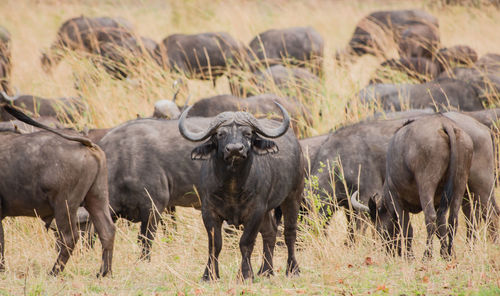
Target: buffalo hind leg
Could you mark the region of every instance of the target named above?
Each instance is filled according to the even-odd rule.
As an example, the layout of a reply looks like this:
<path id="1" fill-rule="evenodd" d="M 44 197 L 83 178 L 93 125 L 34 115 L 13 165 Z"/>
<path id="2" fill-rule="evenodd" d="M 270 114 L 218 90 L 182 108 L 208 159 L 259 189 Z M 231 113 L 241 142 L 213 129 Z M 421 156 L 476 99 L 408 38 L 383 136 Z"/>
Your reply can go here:
<path id="1" fill-rule="evenodd" d="M 111 217 L 109 209 L 110 208 L 107 196 L 103 194 L 103 191 L 98 188 L 99 186 L 94 185 L 85 198 L 85 207 L 89 214 L 92 223 L 87 223 L 91 226 L 92 224 L 97 233 L 102 246 L 102 264 L 98 276 L 105 276 L 112 273 L 112 262 L 114 243 L 116 228 Z M 89 237 L 94 235 L 89 231 Z M 94 238 L 88 238 L 92 240 Z M 105 190 L 106 194 L 107 190 Z"/>
<path id="2" fill-rule="evenodd" d="M 56 275 L 63 271 L 66 264 L 74 249 L 76 243 L 78 239 L 78 231 L 76 223 L 76 215 L 77 209 L 69 209 L 64 199 L 64 203 L 56 204 L 55 209 L 55 218 L 57 227 L 59 234 L 57 238 L 57 243 L 59 247 L 59 254 L 57 259 L 50 274 L 55 276 Z M 59 200 L 63 200 L 61 197 Z"/>
<path id="3" fill-rule="evenodd" d="M 258 275 L 270 276 L 274 274 L 273 271 L 273 258 L 274 250 L 276 242 L 277 228 L 276 219 L 273 218 L 272 211 L 269 211 L 265 216 L 260 228 L 260 232 L 262 236 L 263 242 L 263 250 L 264 256 L 262 265 L 258 271 Z"/>
<path id="4" fill-rule="evenodd" d="M 286 272 L 287 276 L 294 275 L 298 275 L 300 271 L 295 255 L 295 249 L 297 230 L 297 222 L 299 210 L 300 203 L 300 199 L 295 197 L 291 194 L 280 206 L 282 210 L 284 219 L 284 231 L 285 241 L 287 248 L 288 252 L 287 267 Z"/>
<path id="5" fill-rule="evenodd" d="M 222 236 L 221 231 L 222 225 L 222 221 L 219 217 L 215 215 L 213 211 L 207 210 L 202 209 L 202 218 L 207 232 L 208 238 L 208 248 L 209 256 L 208 260 L 202 279 L 205 281 L 213 281 L 219 278 L 219 274 L 218 259 L 220 253 L 222 249 Z"/>

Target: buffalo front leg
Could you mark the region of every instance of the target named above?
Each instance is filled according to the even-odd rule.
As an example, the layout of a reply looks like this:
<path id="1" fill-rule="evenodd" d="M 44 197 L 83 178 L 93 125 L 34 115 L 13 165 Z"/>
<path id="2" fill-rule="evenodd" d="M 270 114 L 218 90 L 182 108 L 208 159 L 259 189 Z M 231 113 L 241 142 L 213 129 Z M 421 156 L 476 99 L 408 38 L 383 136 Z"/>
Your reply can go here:
<path id="1" fill-rule="evenodd" d="M 273 258 L 274 250 L 276 242 L 277 228 L 276 220 L 273 216 L 271 211 L 264 215 L 264 219 L 261 225 L 260 232 L 262 236 L 263 242 L 263 250 L 264 256 L 262 265 L 258 271 L 258 275 L 262 275 L 267 276 L 273 275 Z"/>
<path id="2" fill-rule="evenodd" d="M 296 199 L 292 197 L 288 197 L 280 206 L 282 210 L 284 219 L 284 230 L 285 242 L 287 247 L 288 253 L 287 266 L 286 275 L 298 275 L 300 271 L 297 261 L 295 257 L 295 247 L 297 231 L 297 222 L 300 204 L 300 199 Z"/>
<path id="3" fill-rule="evenodd" d="M 399 250 L 405 249 L 407 253 L 403 254 L 409 259 L 413 259 L 414 257 L 412 249 L 413 231 L 412 224 L 411 226 L 409 212 L 405 211 L 403 211 L 401 223 L 402 231 L 402 242 L 401 249 Z M 399 255 L 403 255 L 401 252 Z"/>
<path id="4" fill-rule="evenodd" d="M 202 279 L 205 281 L 213 281 L 219 278 L 218 258 L 222 248 L 222 236 L 221 232 L 222 224 L 222 219 L 216 215 L 213 211 L 202 209 L 202 218 L 207 232 L 208 238 L 208 248 L 209 256 L 208 260 Z"/>
<path id="5" fill-rule="evenodd" d="M 251 256 L 255 244 L 256 238 L 263 220 L 265 214 L 266 214 L 264 210 L 256 209 L 250 219 L 244 225 L 244 230 L 239 243 L 241 253 L 242 257 L 241 267 L 239 276 L 244 280 L 249 278 L 253 278 L 253 272 L 251 264 Z"/>
<path id="6" fill-rule="evenodd" d="M 141 254 L 140 259 L 143 260 L 150 261 L 151 257 L 151 249 L 154 238 L 159 222 L 161 218 L 158 212 L 154 209 L 146 210 L 147 213 L 142 215 L 140 231 L 139 239 L 141 246 Z"/>

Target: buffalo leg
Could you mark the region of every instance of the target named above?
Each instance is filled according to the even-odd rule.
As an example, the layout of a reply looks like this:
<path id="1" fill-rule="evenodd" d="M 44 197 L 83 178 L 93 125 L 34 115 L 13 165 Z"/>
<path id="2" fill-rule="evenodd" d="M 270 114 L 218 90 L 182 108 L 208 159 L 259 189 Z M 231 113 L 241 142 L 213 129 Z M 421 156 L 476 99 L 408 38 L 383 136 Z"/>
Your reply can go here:
<path id="1" fill-rule="evenodd" d="M 453 241 L 457 231 L 458 223 L 458 214 L 460 209 L 462 198 L 460 195 L 459 198 L 455 198 L 452 202 L 450 208 L 449 216 L 448 221 L 448 247 L 446 255 L 449 257 L 454 254 L 453 253 Z"/>
<path id="2" fill-rule="evenodd" d="M 222 236 L 221 232 L 222 224 L 222 220 L 211 211 L 209 210 L 202 210 L 202 218 L 207 232 L 208 238 L 208 246 L 209 256 L 207 264 L 202 279 L 205 281 L 212 281 L 218 279 L 219 275 L 218 258 L 222 248 Z"/>
<path id="3" fill-rule="evenodd" d="M 442 257 L 442 258 L 447 259 L 449 258 L 448 249 L 447 237 L 448 231 L 446 223 L 446 211 L 442 212 L 439 209 L 437 213 L 436 224 L 437 224 L 436 233 L 440 242 L 440 253 Z M 451 214 L 451 210 L 450 213 Z M 451 219 L 451 215 L 450 216 Z"/>
<path id="4" fill-rule="evenodd" d="M 240 272 L 240 276 L 245 280 L 249 278 L 253 278 L 253 272 L 251 264 L 251 256 L 255 244 L 256 238 L 263 220 L 265 213 L 261 210 L 256 210 L 248 222 L 244 224 L 244 228 L 243 233 L 240 239 L 239 245 L 242 257 L 242 260 Z"/>
<path id="5" fill-rule="evenodd" d="M 402 252 L 402 248 L 406 248 L 406 255 L 405 253 L 406 258 L 410 259 L 414 258 L 413 251 L 412 251 L 413 229 L 410 220 L 409 212 L 405 211 L 404 211 L 402 215 L 401 228 L 402 226 L 402 244 L 400 250 L 399 248 L 400 254 L 398 255 L 404 255 L 400 252 Z"/>
<path id="6" fill-rule="evenodd" d="M 268 276 L 273 275 L 273 258 L 274 248 L 276 243 L 277 227 L 276 221 L 273 216 L 271 211 L 264 216 L 264 220 L 261 225 L 260 232 L 262 236 L 263 242 L 263 249 L 264 257 L 262 265 L 258 272 L 258 275 L 263 275 Z"/>
<path id="7" fill-rule="evenodd" d="M 5 270 L 5 265 L 4 248 L 4 233 L 2 220 L 1 215 L 1 204 L 0 207 L 0 272 Z"/>
<path id="8" fill-rule="evenodd" d="M 282 210 L 284 219 L 284 230 L 285 242 L 287 247 L 288 253 L 287 266 L 286 275 L 298 275 L 300 271 L 297 261 L 295 257 L 295 249 L 297 230 L 297 223 L 298 215 L 299 211 L 300 199 L 294 199 L 293 196 L 289 196 L 280 206 Z"/>
<path id="9" fill-rule="evenodd" d="M 151 258 L 151 250 L 152 244 L 159 222 L 161 218 L 159 214 L 153 209 L 147 211 L 143 211 L 147 213 L 143 215 L 141 221 L 140 234 L 139 239 L 141 246 L 142 250 L 141 251 L 141 255 L 140 259 L 149 261 Z"/>
<path id="10" fill-rule="evenodd" d="M 55 216 L 57 227 L 59 234 L 57 243 L 59 247 L 59 254 L 57 259 L 50 274 L 54 276 L 63 271 L 66 264 L 74 249 L 76 243 L 78 239 L 78 231 L 76 223 L 76 213 L 77 209 L 72 209 L 68 208 L 66 203 L 60 203 L 54 208 L 56 209 Z"/>
<path id="11" fill-rule="evenodd" d="M 101 242 L 102 248 L 102 264 L 98 276 L 106 276 L 107 274 L 111 274 L 114 242 L 116 228 L 111 217 L 109 209 L 110 208 L 108 198 L 102 194 L 102 190 L 98 190 L 99 185 L 93 185 L 93 186 L 85 198 L 85 208 L 89 213 L 92 223 L 95 229 Z M 93 236 L 93 234 L 89 229 L 89 235 Z M 90 240 L 94 239 L 89 237 Z M 91 228 L 91 224 L 89 228 Z"/>
<path id="12" fill-rule="evenodd" d="M 479 216 L 479 212 L 477 209 L 477 204 L 475 204 L 472 200 L 471 196 L 468 194 L 466 194 L 466 198 L 464 198 L 462 205 L 462 211 L 464 215 L 468 221 L 466 221 L 466 238 L 469 243 L 473 243 L 475 241 L 476 237 L 474 229 L 475 229 L 478 222 Z"/>
<path id="13" fill-rule="evenodd" d="M 434 194 L 435 189 L 430 191 L 428 187 L 426 190 L 419 190 L 420 201 L 424 214 L 425 218 L 425 222 L 427 233 L 426 246 L 426 250 L 424 253 L 425 258 L 432 258 L 432 252 L 434 235 L 436 231 L 436 221 L 437 217 L 433 202 Z"/>

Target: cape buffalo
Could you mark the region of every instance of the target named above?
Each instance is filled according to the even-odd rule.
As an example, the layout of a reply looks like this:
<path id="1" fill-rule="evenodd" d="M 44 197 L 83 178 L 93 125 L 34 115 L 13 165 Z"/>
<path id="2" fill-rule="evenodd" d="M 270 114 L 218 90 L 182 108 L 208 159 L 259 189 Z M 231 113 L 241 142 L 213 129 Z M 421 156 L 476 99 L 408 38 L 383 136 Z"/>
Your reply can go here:
<path id="1" fill-rule="evenodd" d="M 251 84 L 249 88 L 242 85 L 237 85 L 233 83 L 231 86 L 232 93 L 236 95 L 247 96 L 270 92 L 277 93 L 276 88 L 278 92 L 289 97 L 298 97 L 302 96 L 307 100 L 312 101 L 312 96 L 318 91 L 319 83 L 320 83 L 318 77 L 314 75 L 306 69 L 298 68 L 288 68 L 282 65 L 274 65 L 263 70 L 259 70 L 255 72 L 248 82 Z"/>
<path id="2" fill-rule="evenodd" d="M 146 119 L 136 119 L 123 124 L 110 130 L 98 143 L 106 155 L 108 165 L 109 195 L 112 216 L 115 220 L 120 217 L 133 222 L 141 222 L 139 239 L 142 246 L 141 258 L 148 260 L 150 256 L 150 250 L 158 224 L 161 219 L 160 215 L 167 207 L 180 206 L 200 208 L 200 203 L 194 188 L 198 188 L 199 180 L 199 174 L 201 165 L 190 161 L 190 151 L 195 148 L 195 144 L 185 140 L 178 132 L 178 120 Z M 211 118 L 190 118 L 191 128 L 200 130 L 210 122 Z"/>
<path id="3" fill-rule="evenodd" d="M 224 75 L 231 69 L 243 69 L 245 61 L 245 56 L 242 44 L 236 40 L 226 32 L 215 32 L 189 35 L 179 34 L 170 35 L 161 42 L 155 49 L 155 55 L 158 63 L 165 68 L 175 70 L 195 79 L 212 80 L 214 84 L 217 77 Z"/>
<path id="4" fill-rule="evenodd" d="M 465 81 L 451 78 L 441 78 L 422 84 L 411 84 L 393 85 L 389 84 L 375 85 L 371 85 L 359 92 L 358 96 L 363 103 L 369 103 L 380 104 L 384 110 L 392 110 L 399 111 L 405 108 L 431 108 L 435 110 L 441 110 L 456 109 L 464 111 L 474 111 L 483 109 L 482 101 L 485 99 L 483 95 L 476 85 Z"/>
<path id="5" fill-rule="evenodd" d="M 102 257 L 102 264 L 99 275 L 105 276 L 111 272 L 111 268 L 115 229 L 109 214 L 108 190 L 106 168 L 106 159 L 102 150 L 86 138 L 75 136 L 68 136 L 34 121 L 13 107 L 3 104 L 3 108 L 21 121 L 49 131 L 20 134 L 8 132 L 0 133 L 0 197 L 0 269 L 4 269 L 5 260 L 4 255 L 4 240 L 1 219 L 10 216 L 39 216 L 48 224 L 55 218 L 59 234 L 58 238 L 59 254 L 51 273 L 55 275 L 62 271 L 72 252 L 79 237 L 72 232 L 77 229 L 76 220 L 78 207 L 83 204 L 88 212 L 101 240 L 103 250 Z"/>
<path id="6" fill-rule="evenodd" d="M 384 52 L 388 42 L 391 38 L 397 44 L 401 57 L 425 57 L 430 58 L 438 47 L 440 42 L 438 19 L 424 11 L 418 10 L 395 10 L 393 11 L 376 11 L 363 18 L 357 25 L 346 49 L 337 53 L 336 58 L 338 60 L 369 54 L 385 56 Z"/>
<path id="7" fill-rule="evenodd" d="M 441 63 L 443 68 L 450 68 L 451 65 L 470 65 L 476 62 L 478 58 L 477 52 L 469 46 L 463 45 L 457 45 L 447 48 L 443 48 L 438 51 L 436 55 L 437 61 Z"/>
<path id="8" fill-rule="evenodd" d="M 67 20 L 62 24 L 57 33 L 57 37 L 51 46 L 49 52 L 42 54 L 41 61 L 43 69 L 47 72 L 50 72 L 51 68 L 57 65 L 63 57 L 61 53 L 62 50 L 82 51 L 92 53 L 98 48 L 100 43 L 107 42 L 119 42 L 127 38 L 133 37 L 133 27 L 129 22 L 121 18 L 98 17 L 92 18 L 81 16 Z"/>
<path id="9" fill-rule="evenodd" d="M 396 251 L 401 255 L 403 246 L 407 246 L 408 256 L 412 256 L 411 245 L 413 234 L 409 213 L 424 212 L 427 235 L 425 257 L 432 257 L 432 247 L 433 237 L 436 232 L 441 243 L 441 254 L 443 258 L 448 258 L 452 253 L 453 241 L 458 225 L 458 212 L 462 203 L 471 164 L 473 149 L 473 143 L 470 137 L 451 120 L 441 114 L 424 116 L 406 123 L 394 134 L 387 150 L 386 167 L 386 178 L 384 183 L 382 199 L 378 201 L 374 198 L 370 198 L 367 209 L 371 218 L 390 251 Z M 446 224 L 446 213 L 449 208 L 448 230 Z M 402 235 L 402 240 L 398 239 L 398 235 Z"/>
<path id="10" fill-rule="evenodd" d="M 10 34 L 8 30 L 1 26 L 0 27 L 0 89 L 9 94 L 11 93 L 10 80 L 12 64 L 11 63 L 11 38 Z"/>
<path id="11" fill-rule="evenodd" d="M 278 64 L 290 64 L 310 68 L 313 73 L 320 77 L 323 76 L 324 41 L 320 34 L 312 27 L 294 27 L 283 29 L 274 29 L 263 32 L 252 39 L 249 45 L 251 59 L 255 59 L 261 64 L 267 67 Z"/>
<path id="12" fill-rule="evenodd" d="M 86 104 L 80 99 L 71 97 L 67 98 L 49 99 L 38 97 L 31 95 L 23 95 L 17 94 L 11 98 L 4 92 L 0 92 L 0 103 L 4 103 L 11 104 L 28 112 L 36 116 L 57 118 L 62 120 L 73 121 L 75 120 L 74 115 L 77 114 L 83 115 L 87 108 Z M 13 116 L 1 109 L 0 110 L 0 121 L 5 121 L 13 119 L 15 118 Z"/>
<path id="13" fill-rule="evenodd" d="M 413 114 L 408 117 L 388 120 L 367 121 L 347 126 L 330 133 L 326 141 L 322 143 L 311 165 L 311 174 L 318 177 L 318 190 L 314 190 L 322 202 L 320 213 L 328 218 L 337 207 L 343 207 L 349 209 L 348 197 L 350 193 L 358 191 L 360 201 L 366 205 L 370 197 L 377 193 L 381 195 L 386 173 L 385 165 L 387 148 L 392 136 L 408 119 L 417 118 L 423 114 Z M 491 238 L 495 239 L 500 210 L 491 194 L 495 184 L 493 146 L 489 129 L 470 117 L 456 112 L 448 112 L 444 115 L 451 119 L 472 138 L 474 145 L 474 152 L 468 186 L 471 194 L 470 198 L 464 202 L 463 210 L 465 215 L 473 222 L 472 215 L 487 220 Z M 353 226 L 360 227 L 350 211 L 345 210 L 348 221 L 348 229 L 349 241 L 354 239 Z M 472 236 L 472 232 L 468 227 L 468 237 Z M 475 207 L 477 211 L 472 213 L 471 209 Z"/>
<path id="14" fill-rule="evenodd" d="M 274 101 L 278 102 L 288 110 L 290 111 L 292 122 L 292 126 L 295 132 L 298 134 L 301 118 L 306 125 L 312 125 L 312 118 L 309 110 L 297 100 L 285 98 L 282 98 L 272 94 L 263 94 L 261 95 L 254 96 L 247 98 L 240 98 L 230 95 L 220 95 L 202 99 L 194 103 L 190 112 L 190 116 L 208 117 L 212 117 L 226 111 L 246 111 L 257 117 L 265 117 L 276 113 L 277 109 Z"/>
<path id="15" fill-rule="evenodd" d="M 258 274 L 273 275 L 273 253 L 276 240 L 277 226 L 273 209 L 279 208 L 284 217 L 284 234 L 288 252 L 286 275 L 299 273 L 299 269 L 295 256 L 295 245 L 298 214 L 304 182 L 303 158 L 300 146 L 293 132 L 289 131 L 289 116 L 283 107 L 277 103 L 283 115 L 283 122 L 268 120 L 258 120 L 247 112 L 224 112 L 211 119 L 205 130 L 198 132 L 190 130 L 186 125 L 186 118 L 190 108 L 183 112 L 179 120 L 179 131 L 187 139 L 194 142 L 207 141 L 191 151 L 192 160 L 203 160 L 200 175 L 200 192 L 202 204 L 202 217 L 207 232 L 209 245 L 208 249 L 209 257 L 203 277 L 204 281 L 219 279 L 218 259 L 222 246 L 221 227 L 223 220 L 234 226 L 245 225 L 239 246 L 242 256 L 242 261 L 239 275 L 244 279 L 253 278 L 251 256 L 257 235 L 261 233 L 263 241 L 264 260 Z M 272 141 L 264 138 L 276 139 Z"/>
<path id="16" fill-rule="evenodd" d="M 408 77 L 416 79 L 422 82 L 429 81 L 437 77 L 442 71 L 439 63 L 427 58 L 419 57 L 412 57 L 410 58 L 402 58 L 398 60 L 394 59 L 388 60 L 382 63 L 376 71 L 376 78 L 370 79 L 370 84 L 376 83 L 380 83 L 384 81 L 394 79 L 390 76 L 384 70 L 389 69 L 395 71 L 399 71 L 404 73 L 408 75 Z"/>

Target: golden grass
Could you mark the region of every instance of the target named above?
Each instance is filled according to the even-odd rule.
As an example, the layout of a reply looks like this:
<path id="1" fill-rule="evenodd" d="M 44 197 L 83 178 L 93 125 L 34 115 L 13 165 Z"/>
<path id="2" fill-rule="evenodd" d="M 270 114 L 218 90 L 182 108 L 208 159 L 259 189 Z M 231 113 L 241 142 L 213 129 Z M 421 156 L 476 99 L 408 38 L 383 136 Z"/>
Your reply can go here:
<path id="1" fill-rule="evenodd" d="M 297 279 L 284 276 L 286 249 L 278 245 L 274 259 L 276 276 L 269 278 L 256 278 L 254 283 L 238 283 L 236 278 L 240 257 L 237 237 L 225 236 L 220 266 L 222 280 L 213 284 L 201 283 L 200 279 L 207 257 L 206 235 L 199 213 L 192 209 L 180 209 L 178 231 L 157 234 L 150 263 L 138 261 L 139 247 L 136 241 L 139 226 L 119 222 L 115 246 L 113 278 L 95 279 L 100 260 L 99 244 L 92 250 L 77 248 L 62 275 L 54 278 L 47 275 L 56 257 L 53 234 L 45 232 L 41 221 L 28 218 L 4 218 L 7 272 L 0 274 L 0 295 L 80 295 L 159 295 L 252 294 L 257 295 L 306 294 L 335 295 L 352 294 L 443 294 L 500 293 L 500 246 L 486 241 L 484 228 L 478 231 L 479 240 L 471 250 L 465 242 L 463 218 L 456 241 L 457 259 L 448 263 L 439 258 L 436 239 L 435 257 L 428 263 L 421 263 L 425 239 L 422 215 L 414 216 L 416 232 L 414 249 L 417 259 L 409 262 L 387 256 L 381 250 L 381 245 L 368 231 L 352 249 L 343 245 L 346 234 L 345 220 L 342 213 L 337 214 L 324 235 L 308 228 L 300 232 L 298 258 L 303 273 Z M 313 112 L 322 109 L 323 117 L 315 117 L 310 135 L 325 133 L 335 126 L 359 120 L 373 112 L 358 105 L 352 96 L 366 84 L 380 61 L 373 57 L 364 57 L 349 68 L 335 66 L 333 59 L 336 49 L 345 46 L 358 20 L 372 10 L 406 8 L 425 8 L 439 18 L 443 45 L 469 44 L 481 55 L 490 52 L 500 53 L 500 11 L 490 8 L 441 7 L 428 1 L 371 1 L 363 2 L 314 0 L 310 1 L 135 1 L 131 0 L 115 1 L 27 1 L 7 0 L 0 2 L 1 24 L 11 32 L 13 41 L 13 84 L 23 92 L 46 97 L 81 96 L 89 103 L 92 111 L 77 123 L 77 127 L 111 127 L 140 115 L 150 116 L 155 100 L 172 97 L 174 91 L 171 86 L 177 76 L 167 73 L 150 63 L 139 69 L 134 83 L 113 80 L 103 69 L 97 68 L 79 54 L 68 55 L 50 76 L 42 71 L 39 60 L 40 51 L 49 47 L 60 24 L 66 19 L 84 14 L 90 16 L 119 16 L 130 20 L 141 34 L 159 41 L 170 34 L 226 31 L 247 44 L 257 33 L 272 28 L 309 25 L 318 30 L 326 41 L 325 80 L 316 101 L 312 104 Z M 188 81 L 189 89 L 193 99 L 229 92 L 227 80 L 222 77 L 214 90 L 210 82 Z M 260 237 L 254 252 L 254 272 L 258 269 L 262 256 Z M 74 89 L 74 75 L 85 82 L 79 92 Z M 353 102 L 350 112 L 346 115 L 344 107 L 349 100 Z"/>

